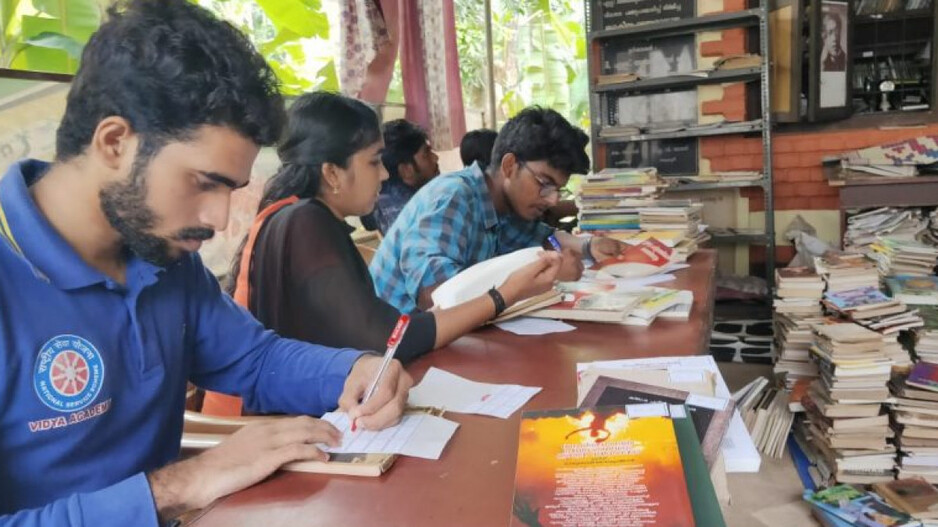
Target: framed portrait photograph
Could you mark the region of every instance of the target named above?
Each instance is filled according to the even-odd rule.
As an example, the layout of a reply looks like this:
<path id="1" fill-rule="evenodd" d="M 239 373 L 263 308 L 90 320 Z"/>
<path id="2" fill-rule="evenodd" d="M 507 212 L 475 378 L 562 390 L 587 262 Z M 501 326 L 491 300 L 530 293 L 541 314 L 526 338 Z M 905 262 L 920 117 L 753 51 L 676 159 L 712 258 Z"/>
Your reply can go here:
<path id="1" fill-rule="evenodd" d="M 843 118 L 851 115 L 852 60 L 850 48 L 852 25 L 850 5 L 848 1 L 823 0 L 813 2 L 811 6 L 810 45 L 809 120 L 819 121 Z"/>

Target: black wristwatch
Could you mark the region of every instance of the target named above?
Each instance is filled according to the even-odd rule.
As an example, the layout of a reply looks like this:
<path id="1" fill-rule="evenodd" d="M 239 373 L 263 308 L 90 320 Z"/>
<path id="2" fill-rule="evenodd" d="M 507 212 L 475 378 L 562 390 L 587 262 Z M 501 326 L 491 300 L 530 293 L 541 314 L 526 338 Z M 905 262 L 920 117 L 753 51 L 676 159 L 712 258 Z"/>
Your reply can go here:
<path id="1" fill-rule="evenodd" d="M 487 291 L 488 295 L 492 298 L 495 308 L 495 313 L 492 319 L 498 318 L 505 310 L 507 307 L 506 303 L 503 297 L 498 290 L 494 287 L 493 287 Z"/>

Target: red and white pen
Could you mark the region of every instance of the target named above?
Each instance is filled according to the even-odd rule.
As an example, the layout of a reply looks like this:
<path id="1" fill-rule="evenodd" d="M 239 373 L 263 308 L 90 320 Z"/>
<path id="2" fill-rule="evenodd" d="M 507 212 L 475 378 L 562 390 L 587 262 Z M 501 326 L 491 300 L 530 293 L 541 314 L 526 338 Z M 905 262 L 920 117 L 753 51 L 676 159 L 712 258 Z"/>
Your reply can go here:
<path id="1" fill-rule="evenodd" d="M 387 346 L 382 363 L 374 379 L 365 393 L 361 401 L 361 405 L 365 403 L 371 398 L 374 393 L 390 363 L 393 359 L 397 349 L 410 322 L 410 315 L 402 314 L 399 319 L 387 342 Z M 352 419 L 351 428 L 352 433 L 356 431 L 356 419 Z"/>

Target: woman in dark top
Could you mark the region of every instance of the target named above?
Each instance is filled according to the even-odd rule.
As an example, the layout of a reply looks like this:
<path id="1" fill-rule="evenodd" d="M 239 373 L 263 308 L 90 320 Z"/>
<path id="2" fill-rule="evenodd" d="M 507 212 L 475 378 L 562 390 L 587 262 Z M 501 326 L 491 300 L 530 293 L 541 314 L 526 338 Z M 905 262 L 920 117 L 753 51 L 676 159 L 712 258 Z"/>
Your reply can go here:
<path id="1" fill-rule="evenodd" d="M 382 183 L 388 176 L 381 160 L 383 142 L 377 115 L 366 104 L 337 94 L 315 93 L 302 96 L 290 107 L 287 131 L 278 153 L 283 166 L 268 183 L 259 210 L 293 195 L 300 199 L 273 213 L 259 229 L 249 262 L 247 306 L 261 322 L 281 335 L 331 346 L 382 351 L 400 313 L 376 295 L 371 275 L 349 234 L 354 230 L 342 218 L 367 214 L 373 209 Z M 403 363 L 449 342 L 493 318 L 496 299 L 487 294 L 453 308 L 415 313 L 396 355 Z M 557 254 L 551 253 L 512 274 L 498 290 L 507 305 L 544 292 L 551 287 L 561 263 Z M 241 270 L 236 264 L 231 276 L 237 277 Z"/>

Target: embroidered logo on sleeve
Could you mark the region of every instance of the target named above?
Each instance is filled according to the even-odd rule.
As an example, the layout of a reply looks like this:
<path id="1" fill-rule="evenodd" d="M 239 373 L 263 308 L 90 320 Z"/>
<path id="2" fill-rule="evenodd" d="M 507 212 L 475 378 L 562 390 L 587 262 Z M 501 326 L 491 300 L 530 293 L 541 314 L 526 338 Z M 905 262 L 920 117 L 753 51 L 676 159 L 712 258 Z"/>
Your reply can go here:
<path id="1" fill-rule="evenodd" d="M 73 335 L 59 335 L 46 342 L 41 348 L 37 357 L 33 379 L 35 390 L 39 398 L 47 407 L 60 412 L 74 412 L 84 409 L 96 399 L 102 388 L 105 372 L 104 364 L 98 350 L 86 339 Z"/>

